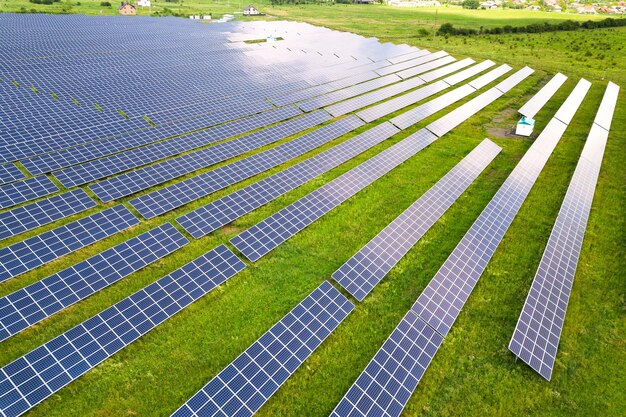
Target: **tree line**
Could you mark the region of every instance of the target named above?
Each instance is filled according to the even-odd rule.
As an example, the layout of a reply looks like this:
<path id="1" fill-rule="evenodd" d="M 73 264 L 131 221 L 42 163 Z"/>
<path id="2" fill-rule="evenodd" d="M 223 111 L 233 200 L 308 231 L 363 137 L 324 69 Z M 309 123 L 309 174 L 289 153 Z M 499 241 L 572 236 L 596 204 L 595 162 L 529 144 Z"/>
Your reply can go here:
<path id="1" fill-rule="evenodd" d="M 582 23 L 576 21 L 568 20 L 558 23 L 550 23 L 548 22 L 531 24 L 524 26 L 516 26 L 506 25 L 501 27 L 489 28 L 471 29 L 473 28 L 456 28 L 450 23 L 445 23 L 441 25 L 437 32 L 438 35 L 459 35 L 466 36 L 470 35 L 487 34 L 518 33 L 536 33 L 566 31 L 572 31 L 580 29 L 589 29 L 606 28 L 626 26 L 626 19 L 618 19 L 608 18 L 603 20 L 595 21 L 590 20 Z"/>

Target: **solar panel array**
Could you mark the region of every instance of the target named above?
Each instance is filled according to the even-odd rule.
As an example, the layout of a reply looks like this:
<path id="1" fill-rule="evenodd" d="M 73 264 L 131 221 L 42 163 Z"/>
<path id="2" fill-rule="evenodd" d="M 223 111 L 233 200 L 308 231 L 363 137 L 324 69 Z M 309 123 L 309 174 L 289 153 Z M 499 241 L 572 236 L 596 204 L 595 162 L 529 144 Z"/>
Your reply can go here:
<path id="1" fill-rule="evenodd" d="M 19 416 L 151 330 L 242 270 L 246 266 L 229 249 L 221 245 L 135 293 L 64 333 L 5 366 L 0 369 L 0 385 L 3 389 L 0 399 L 0 413 L 6 417 Z"/>
<path id="2" fill-rule="evenodd" d="M 576 112 L 590 88 L 592 84 L 588 81 L 581 78 L 570 95 L 567 98 L 554 117 L 565 124 L 569 124 L 573 118 Z"/>
<path id="3" fill-rule="evenodd" d="M 20 179 L 25 178 L 25 174 L 21 171 L 13 164 L 4 164 L 0 166 L 0 184 L 12 182 Z"/>
<path id="4" fill-rule="evenodd" d="M 530 118 L 534 118 L 535 116 L 566 81 L 568 77 L 558 72 L 546 85 L 525 104 L 520 108 L 519 113 Z"/>
<path id="5" fill-rule="evenodd" d="M 137 192 L 189 173 L 272 143 L 288 137 L 329 120 L 331 118 L 324 110 L 296 118 L 234 140 L 174 158 L 168 159 L 162 162 L 90 185 L 90 189 L 105 203 Z"/>
<path id="6" fill-rule="evenodd" d="M 328 282 L 325 281 L 209 382 L 172 415 L 177 417 L 190 416 L 240 416 L 251 416 L 262 406 L 353 310 L 355 306 Z"/>
<path id="7" fill-rule="evenodd" d="M 139 223 L 138 219 L 124 205 L 118 205 L 113 207 L 59 227 L 25 240 L 0 249 L 0 283 L 60 257 L 103 239 Z"/>
<path id="8" fill-rule="evenodd" d="M 438 220 L 500 152 L 502 148 L 486 139 L 400 215 L 394 220 L 361 249 L 332 274 L 333 279 L 358 300 L 362 301 L 365 297 Z"/>
<path id="9" fill-rule="evenodd" d="M 51 180 L 44 176 L 38 176 L 5 185 L 0 187 L 0 209 L 3 209 L 32 200 L 41 197 L 57 192 L 59 189 Z"/>
<path id="10" fill-rule="evenodd" d="M 509 349 L 546 379 L 551 380 L 558 346 L 587 224 L 609 132 L 611 118 L 608 118 L 607 128 L 594 123 L 589 134 L 539 265 L 510 342 Z M 619 88 L 614 84 L 607 87 L 602 104 L 597 114 L 602 122 L 605 114 L 611 115 L 616 104 Z"/>
<path id="11" fill-rule="evenodd" d="M 396 134 L 400 131 L 389 123 L 385 122 L 336 146 L 271 176 L 232 193 L 220 199 L 199 208 L 177 219 L 178 223 L 195 238 L 199 238 L 224 225 L 248 213 L 287 192 L 322 174 Z"/>
<path id="12" fill-rule="evenodd" d="M 435 275 L 384 344 L 346 394 L 332 413 L 333 417 L 382 415 L 390 417 L 399 416 L 460 312 L 481 275 L 524 201 L 567 126 L 554 117 L 535 141 Z"/>
<path id="13" fill-rule="evenodd" d="M 0 239 L 4 239 L 36 228 L 42 226 L 95 207 L 96 203 L 81 189 L 77 189 L 26 205 L 15 208 L 11 210 L 0 213 Z"/>
<path id="14" fill-rule="evenodd" d="M 158 190 L 137 198 L 130 201 L 131 205 L 145 218 L 151 218 L 207 195 L 215 191 L 255 175 L 314 149 L 351 131 L 364 124 L 355 116 L 349 116 L 276 147 L 237 161 L 214 170 L 188 179 L 176 184 Z"/>

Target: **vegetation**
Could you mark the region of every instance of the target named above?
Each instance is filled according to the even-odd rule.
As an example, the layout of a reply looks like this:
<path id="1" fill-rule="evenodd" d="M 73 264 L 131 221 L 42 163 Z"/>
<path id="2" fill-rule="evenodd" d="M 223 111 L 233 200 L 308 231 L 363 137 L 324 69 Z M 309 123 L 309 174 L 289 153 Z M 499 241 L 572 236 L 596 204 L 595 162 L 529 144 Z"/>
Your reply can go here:
<path id="1" fill-rule="evenodd" d="M 440 35 L 463 35 L 492 34 L 515 33 L 538 33 L 564 31 L 573 31 L 581 28 L 590 29 L 621 27 L 626 26 L 626 19 L 617 19 L 608 18 L 600 21 L 589 20 L 581 24 L 577 21 L 569 20 L 554 24 L 547 22 L 540 24 L 531 24 L 524 26 L 518 26 L 506 25 L 502 27 L 498 27 L 485 29 L 481 27 L 479 30 L 468 28 L 456 28 L 450 23 L 443 23 L 436 32 Z"/>
<path id="2" fill-rule="evenodd" d="M 409 403 L 403 416 L 619 416 L 626 407 L 626 377 L 621 364 L 626 363 L 625 281 L 626 261 L 626 173 L 623 162 L 626 158 L 626 94 L 621 93 L 607 147 L 565 323 L 553 379 L 548 383 L 512 356 L 507 345 L 602 96 L 606 78 L 626 86 L 625 27 L 567 32 L 508 34 L 444 38 L 435 32 L 443 22 L 464 28 L 515 26 L 566 20 L 558 15 L 517 11 L 468 11 L 459 7 L 435 13 L 429 10 L 400 10 L 382 6 L 331 6 L 263 7 L 269 18 L 300 20 L 434 50 L 444 49 L 458 58 L 490 59 L 518 67 L 528 64 L 537 72 L 490 106 L 370 186 L 210 294 L 206 296 L 35 408 L 29 416 L 168 416 L 379 231 L 439 179 L 485 137 L 490 137 L 504 150 L 474 184 L 383 281 L 257 414 L 262 417 L 327 416 L 422 290 L 531 144 L 506 135 L 517 120 L 516 110 L 558 70 L 571 77 L 537 117 L 536 131 L 541 131 L 582 75 L 595 83 L 491 261 L 455 325 Z M 0 365 L 11 361 L 235 235 L 376 154 L 450 110 L 446 109 L 335 169 L 158 262 L 2 343 Z M 301 158 L 140 225 L 0 285 L 2 296 L 143 232 L 285 168 L 379 123 L 375 122 Z M 1 242 L 5 246 L 96 211 L 103 207 Z M 211 10 L 227 13 L 223 5 L 211 4 Z"/>

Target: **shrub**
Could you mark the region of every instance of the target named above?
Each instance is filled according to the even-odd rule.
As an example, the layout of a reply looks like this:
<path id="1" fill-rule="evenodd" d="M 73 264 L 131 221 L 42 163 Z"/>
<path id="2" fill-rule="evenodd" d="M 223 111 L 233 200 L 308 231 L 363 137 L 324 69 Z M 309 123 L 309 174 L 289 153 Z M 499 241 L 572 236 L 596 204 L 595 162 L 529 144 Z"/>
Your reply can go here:
<path id="1" fill-rule="evenodd" d="M 462 7 L 466 9 L 478 9 L 480 6 L 480 4 L 478 0 L 464 0 L 462 4 Z"/>
<path id="2" fill-rule="evenodd" d="M 100 3 L 100 6 L 106 7 L 110 7 L 111 5 L 111 3 L 107 1 L 104 1 Z"/>

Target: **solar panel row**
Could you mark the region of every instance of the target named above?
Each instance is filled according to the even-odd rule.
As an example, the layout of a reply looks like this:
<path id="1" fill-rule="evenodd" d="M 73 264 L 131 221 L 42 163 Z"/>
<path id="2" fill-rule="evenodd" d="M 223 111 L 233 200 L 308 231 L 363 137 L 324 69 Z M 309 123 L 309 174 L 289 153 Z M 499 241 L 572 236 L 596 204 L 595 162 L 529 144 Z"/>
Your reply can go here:
<path id="1" fill-rule="evenodd" d="M 270 201 L 341 164 L 399 132 L 400 131 L 389 123 L 385 122 L 336 146 L 269 177 L 234 192 L 220 199 L 199 208 L 178 218 L 177 222 L 189 233 L 195 238 L 199 238 L 224 225 L 248 213 Z"/>
<path id="2" fill-rule="evenodd" d="M 471 152 L 441 179 L 338 269 L 331 275 L 339 284 L 358 300 L 362 301 L 383 278 L 440 218 L 500 152 L 501 148 L 486 138 Z"/>
<path id="3" fill-rule="evenodd" d="M 123 348 L 156 327 L 161 323 L 242 270 L 245 266 L 227 247 L 221 245 L 110 307 L 98 314 L 5 366 L 0 369 L 0 413 L 6 417 L 17 417 L 56 392 Z"/>
<path id="4" fill-rule="evenodd" d="M 64 225 L 4 248 L 0 249 L 0 282 L 2 282 L 40 266 L 60 257 L 103 239 L 125 229 L 138 224 L 139 220 L 122 204 L 113 207 Z"/>
<path id="5" fill-rule="evenodd" d="M 90 185 L 90 189 L 104 202 L 111 201 L 126 196 L 211 165 L 280 140 L 329 120 L 330 116 L 324 110 L 298 117 L 236 139 L 188 154 L 173 158 Z"/>
<path id="6" fill-rule="evenodd" d="M 413 77 L 431 70 L 456 61 L 456 59 L 449 55 L 411 68 L 401 71 L 397 74 L 400 78 L 405 79 Z"/>
<path id="7" fill-rule="evenodd" d="M 15 165 L 11 163 L 12 164 L 4 164 L 0 165 L 0 184 L 9 183 L 20 179 L 25 178 L 25 174 L 20 170 Z"/>
<path id="8" fill-rule="evenodd" d="M 572 92 L 558 110 L 554 117 L 560 121 L 567 125 L 571 122 L 577 110 L 584 99 L 591 86 L 590 82 L 582 78 L 581 78 Z"/>
<path id="9" fill-rule="evenodd" d="M 163 159 L 223 140 L 229 137 L 242 134 L 302 114 L 296 107 L 284 107 L 278 109 L 228 123 L 223 124 L 195 133 L 127 151 L 72 167 L 55 173 L 55 177 L 66 187 L 70 187 L 80 185 Z M 261 134 L 247 136 L 251 141 Z M 266 136 L 272 135 L 274 131 L 268 130 Z M 247 139 L 240 138 L 239 142 Z"/>
<path id="10" fill-rule="evenodd" d="M 57 192 L 59 189 L 50 179 L 44 176 L 37 176 L 21 181 L 8 184 L 0 187 L 0 209 L 7 208 L 37 198 Z"/>
<path id="11" fill-rule="evenodd" d="M 0 299 L 0 341 L 5 339 L 73 304 L 88 297 L 96 292 L 169 254 L 187 244 L 188 240 L 170 224 L 166 224 L 139 235 L 59 272 L 10 294 Z"/>
<path id="12" fill-rule="evenodd" d="M 530 118 L 534 118 L 535 116 L 566 81 L 568 77 L 558 72 L 547 84 L 542 87 L 540 91 L 536 94 L 525 104 L 520 108 L 519 113 Z"/>
<path id="13" fill-rule="evenodd" d="M 419 75 L 419 78 L 426 82 L 430 82 L 435 80 L 446 75 L 451 74 L 464 68 L 475 63 L 474 59 L 468 58 L 463 59 L 463 60 L 455 62 L 451 64 L 438 69 L 433 70 L 424 74 Z"/>
<path id="14" fill-rule="evenodd" d="M 591 129 L 537 270 L 510 342 L 509 349 L 546 379 L 550 381 L 553 370 L 568 303 L 571 293 L 578 261 L 593 200 L 609 131 L 594 122 Z M 604 119 L 605 113 L 611 115 L 616 103 L 619 88 L 613 84 L 608 86 L 597 115 L 610 126 L 611 118 Z"/>
<path id="15" fill-rule="evenodd" d="M 434 60 L 440 58 L 444 57 L 448 55 L 445 51 L 439 51 L 434 53 L 430 53 L 419 57 L 396 64 L 390 65 L 377 70 L 375 71 L 381 76 L 383 76 L 394 73 L 429 62 Z"/>
<path id="16" fill-rule="evenodd" d="M 70 216 L 86 210 L 95 207 L 96 203 L 81 189 L 71 191 L 61 194 L 7 211 L 0 213 L 0 239 L 4 239 L 36 228 Z"/>
<path id="17" fill-rule="evenodd" d="M 280 387 L 291 375 L 354 309 L 354 305 L 327 281 L 325 281 L 216 376 L 171 416 L 180 417 L 200 416 L 204 417 L 217 416 L 252 416 Z"/>
<path id="18" fill-rule="evenodd" d="M 349 132 L 363 125 L 363 122 L 354 116 L 344 118 L 271 149 L 251 156 L 181 182 L 155 191 L 130 201 L 131 205 L 145 218 L 151 218 L 205 196 L 215 191 L 231 185 L 304 154 Z"/>

